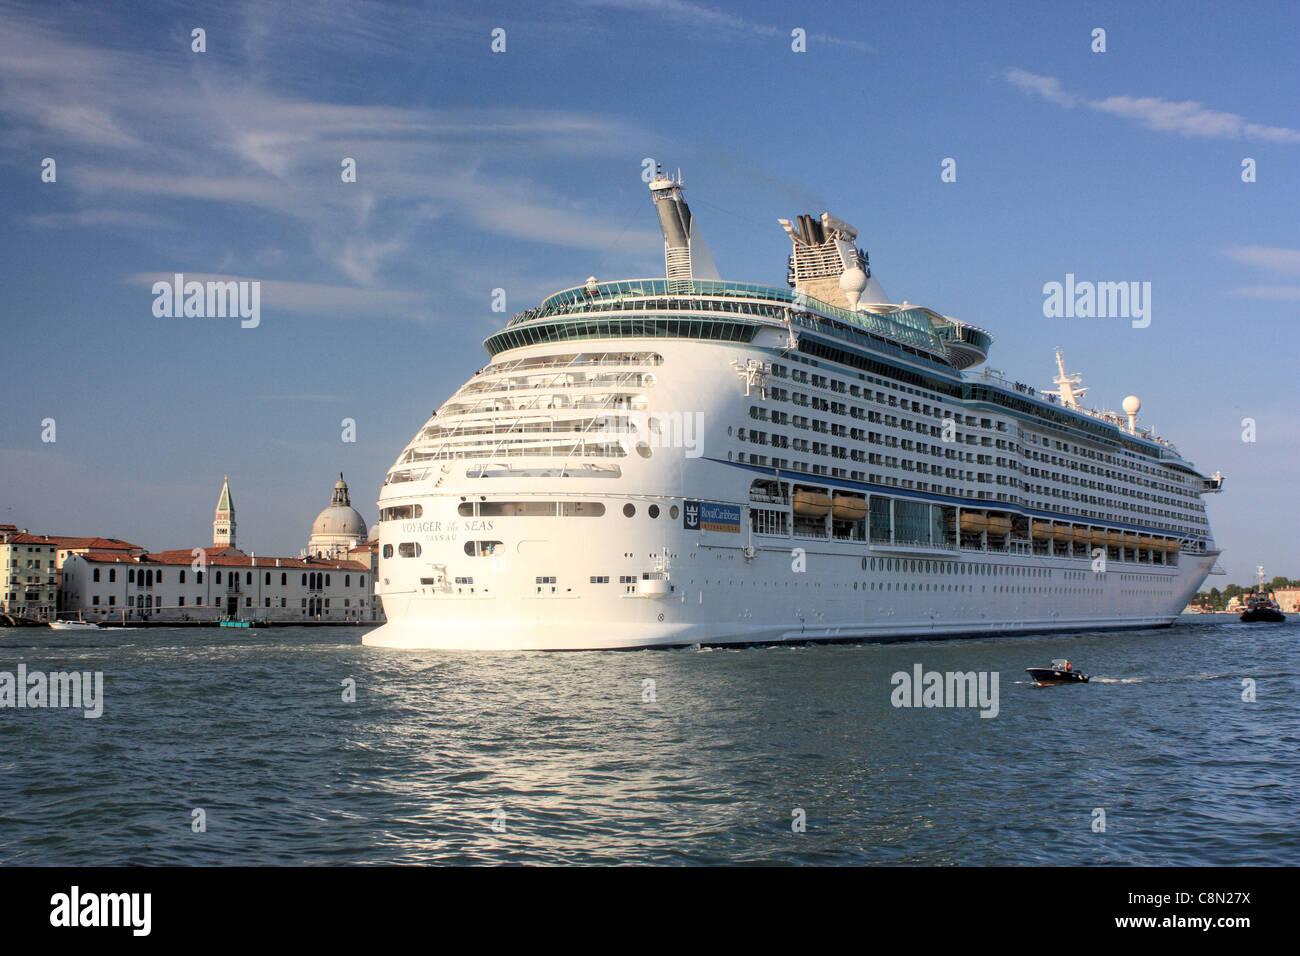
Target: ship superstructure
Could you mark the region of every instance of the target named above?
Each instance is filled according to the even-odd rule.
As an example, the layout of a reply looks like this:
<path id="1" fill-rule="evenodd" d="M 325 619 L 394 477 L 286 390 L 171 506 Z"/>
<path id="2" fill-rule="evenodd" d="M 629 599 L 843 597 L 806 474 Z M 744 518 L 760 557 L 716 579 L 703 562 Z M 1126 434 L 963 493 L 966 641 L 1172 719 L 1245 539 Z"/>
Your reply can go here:
<path id="1" fill-rule="evenodd" d="M 882 640 L 1172 624 L 1218 556 L 1201 497 L 1222 488 L 1137 420 L 1137 397 L 1124 399 L 1125 416 L 1083 408 L 1081 377 L 1067 373 L 1059 350 L 1055 391 L 1040 391 L 982 366 L 994 339 L 986 330 L 920 306 L 889 303 L 851 226 L 827 213 L 780 221 L 792 242 L 786 288 L 721 281 L 707 255 L 680 182 L 661 173 L 649 185 L 665 242 L 665 278 L 588 282 L 551 295 L 485 340 L 489 360 L 424 423 L 389 471 L 381 494 L 379 582 L 389 623 L 365 636 L 366 644 L 405 647 L 574 649 L 848 639 Z"/>

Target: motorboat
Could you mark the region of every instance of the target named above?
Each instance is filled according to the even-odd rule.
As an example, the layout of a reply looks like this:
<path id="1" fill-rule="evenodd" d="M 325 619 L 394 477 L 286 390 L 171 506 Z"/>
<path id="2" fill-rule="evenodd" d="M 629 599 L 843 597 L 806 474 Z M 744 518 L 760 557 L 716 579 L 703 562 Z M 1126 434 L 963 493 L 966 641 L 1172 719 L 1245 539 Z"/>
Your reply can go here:
<path id="1" fill-rule="evenodd" d="M 49 622 L 49 626 L 53 629 L 63 631 L 94 631 L 99 629 L 98 624 L 81 620 L 70 620 L 55 620 Z"/>
<path id="2" fill-rule="evenodd" d="M 1240 621 L 1248 623 L 1281 623 L 1286 621 L 1285 616 L 1267 591 L 1264 580 L 1264 568 L 1260 565 L 1257 570 L 1258 574 L 1258 587 L 1256 591 L 1243 595 L 1243 612 L 1240 616 Z"/>
<path id="3" fill-rule="evenodd" d="M 1028 672 L 1038 686 L 1089 682 L 1088 675 L 1073 669 L 1071 662 L 1067 659 L 1054 659 L 1048 668 L 1026 668 Z"/>

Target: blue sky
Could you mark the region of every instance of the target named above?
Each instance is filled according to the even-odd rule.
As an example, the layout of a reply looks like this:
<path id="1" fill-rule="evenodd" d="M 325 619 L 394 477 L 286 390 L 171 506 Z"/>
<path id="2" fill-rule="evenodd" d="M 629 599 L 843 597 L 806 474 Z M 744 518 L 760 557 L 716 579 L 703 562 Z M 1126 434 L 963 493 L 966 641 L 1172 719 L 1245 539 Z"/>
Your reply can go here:
<path id="1" fill-rule="evenodd" d="M 384 472 L 428 413 L 486 359 L 480 342 L 507 317 L 491 311 L 492 289 L 505 288 L 509 314 L 585 279 L 662 275 L 662 251 L 640 165 L 646 156 L 683 169 L 689 199 L 723 277 L 783 285 L 788 242 L 775 218 L 827 210 L 855 225 L 887 292 L 985 327 L 998 336 L 989 363 L 1019 380 L 1050 386 L 1055 345 L 1091 387 L 1089 402 L 1114 409 L 1132 391 L 1143 398 L 1143 418 L 1206 472 L 1223 469 L 1227 490 L 1208 502 L 1230 580 L 1248 579 L 1256 564 L 1297 577 L 1296 317 L 1300 307 L 1300 84 L 1294 83 L 1300 8 L 1291 3 L 744 4 L 663 0 L 411 5 L 348 1 L 293 4 L 0 4 L 0 204 L 4 225 L 0 350 L 7 400 L 0 422 L 0 520 L 43 532 L 119 535 L 156 550 L 207 543 L 222 476 L 230 473 L 244 549 L 296 555 L 341 469 L 369 521 Z M 176 272 L 260 280 L 262 324 L 251 330 L 230 319 L 156 319 L 150 283 Z M 1152 283 L 1152 325 L 1135 330 L 1126 319 L 1045 319 L 1042 286 L 1065 278 Z M 358 182 L 340 182 L 341 158 L 357 159 Z M 57 160 L 57 182 L 40 182 L 43 158 Z M 956 159 L 957 182 L 940 182 L 943 158 Z M 341 442 L 341 419 L 356 419 L 356 442 Z M 791 51 L 792 29 L 807 31 L 807 53 Z M 206 53 L 191 52 L 192 28 L 206 30 Z M 1258 441 L 1242 442 L 1242 418 L 1255 419 Z M 491 52 L 492 29 L 505 29 L 506 53 Z M 41 442 L 44 418 L 56 419 L 56 442 Z M 1091 52 L 1095 27 L 1106 30 L 1106 53 Z M 1255 160 L 1258 181 L 1242 182 L 1243 158 Z"/>

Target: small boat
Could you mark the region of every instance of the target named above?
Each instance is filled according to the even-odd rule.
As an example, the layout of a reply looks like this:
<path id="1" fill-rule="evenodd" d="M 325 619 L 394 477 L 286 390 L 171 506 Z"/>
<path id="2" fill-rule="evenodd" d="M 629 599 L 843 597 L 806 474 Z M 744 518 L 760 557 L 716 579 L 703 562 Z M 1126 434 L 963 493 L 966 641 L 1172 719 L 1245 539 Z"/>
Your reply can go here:
<path id="1" fill-rule="evenodd" d="M 1281 623 L 1286 621 L 1285 616 L 1275 602 L 1265 597 L 1252 594 L 1247 596 L 1245 603 L 1245 609 L 1240 616 L 1240 621 L 1248 623 Z"/>
<path id="2" fill-rule="evenodd" d="M 268 622 L 264 619 L 249 619 L 226 618 L 216 621 L 220 627 L 241 628 L 263 628 L 268 626 Z"/>
<path id="3" fill-rule="evenodd" d="M 1054 659 L 1049 668 L 1026 668 L 1027 672 L 1039 686 L 1044 686 L 1073 683 L 1089 683 L 1089 676 L 1073 669 L 1069 659 Z"/>
<path id="4" fill-rule="evenodd" d="M 57 620 L 49 622 L 49 626 L 53 629 L 63 631 L 93 631 L 99 629 L 98 625 L 94 623 L 81 620 L 72 620 Z"/>
<path id="5" fill-rule="evenodd" d="M 1265 587 L 1263 566 L 1258 566 L 1258 591 L 1244 594 L 1243 602 L 1245 610 L 1240 616 L 1240 621 L 1248 623 L 1283 623 L 1286 619 L 1277 604 L 1269 597 Z"/>

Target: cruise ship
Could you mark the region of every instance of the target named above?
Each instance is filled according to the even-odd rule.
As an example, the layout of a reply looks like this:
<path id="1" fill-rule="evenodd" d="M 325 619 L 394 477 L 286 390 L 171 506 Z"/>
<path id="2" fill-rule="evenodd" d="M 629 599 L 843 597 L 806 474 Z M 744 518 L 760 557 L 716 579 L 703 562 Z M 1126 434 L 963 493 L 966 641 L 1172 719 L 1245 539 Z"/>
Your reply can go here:
<path id="1" fill-rule="evenodd" d="M 1136 418 L 1141 404 L 1129 395 L 1120 414 L 1083 407 L 1085 388 L 1058 352 L 1055 389 L 1035 389 L 985 365 L 994 337 L 984 329 L 918 305 L 889 302 L 851 225 L 827 213 L 779 220 L 792 245 L 784 287 L 721 280 L 676 178 L 659 171 L 648 185 L 664 240 L 665 277 L 587 282 L 551 295 L 485 339 L 488 361 L 431 415 L 389 469 L 381 492 L 378 581 L 388 623 L 364 636 L 366 645 L 403 648 L 572 650 L 853 640 L 886 641 L 1171 625 L 1213 568 L 1218 554 L 1202 502 L 1224 479 L 1205 476 Z"/>

